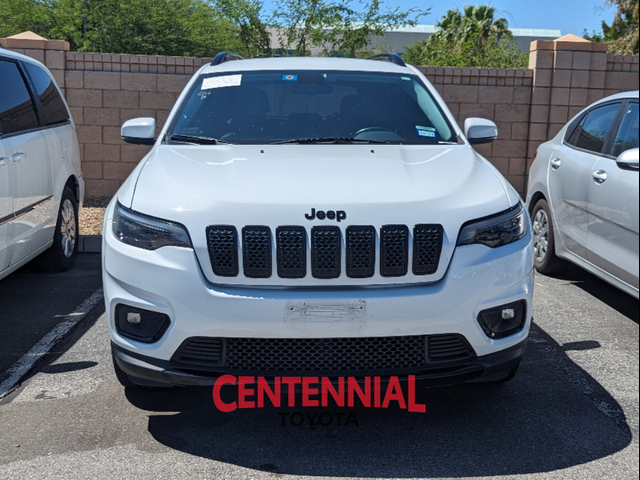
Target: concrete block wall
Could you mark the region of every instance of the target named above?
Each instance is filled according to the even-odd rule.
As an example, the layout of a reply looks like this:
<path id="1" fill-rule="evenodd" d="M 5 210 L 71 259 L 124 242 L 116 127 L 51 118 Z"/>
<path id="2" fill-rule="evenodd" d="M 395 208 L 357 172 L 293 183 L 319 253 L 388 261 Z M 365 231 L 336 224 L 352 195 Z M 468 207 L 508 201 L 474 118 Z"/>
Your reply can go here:
<path id="1" fill-rule="evenodd" d="M 462 126 L 465 118 L 476 116 L 492 119 L 499 127 L 499 138 L 492 144 L 478 146 L 477 150 L 491 161 L 521 194 L 525 192 L 529 162 L 539 144 L 553 137 L 566 122 L 589 103 L 614 93 L 638 89 L 639 69 L 638 57 L 606 54 L 607 44 L 594 44 L 576 37 L 565 37 L 552 41 L 532 41 L 529 69 L 489 69 L 420 67 L 434 85 Z M 125 144 L 120 137 L 120 127 L 123 122 L 133 117 L 146 116 L 155 118 L 160 129 L 164 123 L 177 97 L 193 73 L 211 59 L 197 58 L 70 52 L 68 44 L 56 41 L 22 40 L 8 44 L 6 39 L 0 39 L 0 43 L 16 51 L 40 60 L 51 70 L 65 94 L 77 126 L 88 196 L 111 196 L 150 148 Z"/>

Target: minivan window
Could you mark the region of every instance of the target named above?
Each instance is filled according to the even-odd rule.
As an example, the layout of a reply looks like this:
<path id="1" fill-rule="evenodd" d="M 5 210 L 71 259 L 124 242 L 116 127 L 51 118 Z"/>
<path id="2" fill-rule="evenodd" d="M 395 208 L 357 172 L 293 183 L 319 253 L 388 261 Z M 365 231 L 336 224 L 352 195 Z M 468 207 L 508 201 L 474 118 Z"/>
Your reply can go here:
<path id="1" fill-rule="evenodd" d="M 639 107 L 638 103 L 630 103 L 627 108 L 616 136 L 613 151 L 613 155 L 617 157 L 621 153 L 626 150 L 640 147 L 639 146 Z"/>
<path id="2" fill-rule="evenodd" d="M 39 126 L 33 102 L 26 85 L 23 77 L 16 63 L 0 59 L 0 134 L 5 135 L 35 128 Z"/>
<path id="3" fill-rule="evenodd" d="M 598 107 L 592 110 L 585 115 L 574 130 L 567 141 L 570 145 L 596 153 L 602 153 L 606 139 L 610 132 L 614 120 L 621 103 L 614 103 Z"/>
<path id="4" fill-rule="evenodd" d="M 35 86 L 36 92 L 39 97 L 44 119 L 44 125 L 53 125 L 69 121 L 69 115 L 62 99 L 54 83 L 46 72 L 37 66 L 29 63 L 24 64 Z"/>
<path id="5" fill-rule="evenodd" d="M 271 143 L 293 143 L 298 140 L 333 139 L 405 144 L 437 144 L 457 141 L 456 133 L 433 97 L 418 77 L 413 75 L 375 72 L 299 70 L 295 71 L 266 71 L 229 73 L 201 76 L 188 94 L 168 132 L 168 138 L 180 141 L 198 138 L 202 140 L 244 144 Z"/>

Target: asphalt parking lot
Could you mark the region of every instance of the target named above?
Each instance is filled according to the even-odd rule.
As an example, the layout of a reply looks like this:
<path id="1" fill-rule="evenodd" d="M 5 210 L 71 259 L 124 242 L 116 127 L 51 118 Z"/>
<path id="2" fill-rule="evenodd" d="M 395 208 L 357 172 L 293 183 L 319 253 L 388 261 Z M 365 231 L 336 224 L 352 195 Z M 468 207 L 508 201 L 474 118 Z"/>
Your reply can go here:
<path id="1" fill-rule="evenodd" d="M 579 269 L 570 267 L 561 278 L 537 277 L 534 304 L 535 324 L 524 363 L 515 378 L 505 386 L 469 385 L 419 390 L 417 401 L 427 404 L 425 414 L 396 409 L 353 409 L 357 425 L 293 425 L 277 413 L 315 413 L 319 410 L 287 409 L 255 409 L 221 413 L 214 408 L 210 389 L 175 389 L 124 391 L 112 372 L 106 321 L 100 306 L 87 315 L 68 336 L 47 355 L 19 387 L 0 402 L 0 478 L 281 478 L 286 477 L 425 478 L 638 478 L 638 302 Z M 52 313 L 45 302 L 45 294 L 53 288 L 49 275 L 27 270 L 0 282 L 0 331 L 2 335 L 3 372 L 10 358 L 21 358 L 30 346 L 55 323 L 55 315 L 68 316 L 83 299 L 75 298 Z M 87 268 L 86 278 L 99 278 L 99 261 L 81 256 L 79 265 Z M 58 277 L 61 293 L 86 282 L 73 275 Z M 30 333 L 28 338 L 13 331 L 18 321 Z M 94 291 L 100 283 L 88 285 L 79 298 Z M 29 317 L 24 317 L 25 300 L 32 304 Z M 334 419 L 345 410 L 328 408 Z M 13 292 L 6 295 L 7 280 Z"/>

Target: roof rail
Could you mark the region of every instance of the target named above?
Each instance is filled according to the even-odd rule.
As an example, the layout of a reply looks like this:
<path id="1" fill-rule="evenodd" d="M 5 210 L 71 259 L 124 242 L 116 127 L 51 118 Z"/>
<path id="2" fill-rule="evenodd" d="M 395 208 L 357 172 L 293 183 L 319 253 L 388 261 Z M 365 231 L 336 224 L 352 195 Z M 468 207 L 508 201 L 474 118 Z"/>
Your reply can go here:
<path id="1" fill-rule="evenodd" d="M 401 56 L 395 53 L 380 53 L 369 58 L 372 60 L 376 60 L 387 61 L 395 64 L 399 66 L 405 67 L 406 65 Z"/>
<path id="2" fill-rule="evenodd" d="M 210 65 L 215 66 L 223 63 L 229 61 L 241 60 L 244 58 L 238 54 L 230 52 L 218 52 L 213 59 Z"/>

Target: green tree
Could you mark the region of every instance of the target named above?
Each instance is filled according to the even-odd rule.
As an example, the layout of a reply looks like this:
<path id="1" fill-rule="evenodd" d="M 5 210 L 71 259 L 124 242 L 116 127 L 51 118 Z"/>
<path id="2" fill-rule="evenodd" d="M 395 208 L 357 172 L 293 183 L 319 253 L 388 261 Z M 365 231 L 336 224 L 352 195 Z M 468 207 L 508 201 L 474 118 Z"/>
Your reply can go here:
<path id="1" fill-rule="evenodd" d="M 214 2 L 200 0 L 0 0 L 0 36 L 8 36 L 27 30 L 31 30 L 47 38 L 68 40 L 74 50 L 118 53 L 167 55 L 211 56 L 222 50 L 231 50 L 250 56 L 265 46 L 266 29 L 259 19 L 260 4 L 255 0 L 243 0 L 234 4 L 229 0 Z"/>
<path id="2" fill-rule="evenodd" d="M 237 27 L 238 31 L 237 35 L 242 47 L 238 51 L 247 56 L 253 57 L 265 54 L 270 52 L 271 44 L 271 39 L 267 30 L 267 26 L 262 17 L 262 11 L 263 3 L 259 0 L 219 0 L 212 4 L 222 17 L 228 19 Z"/>
<path id="3" fill-rule="evenodd" d="M 399 8 L 391 9 L 384 7 L 381 0 L 361 1 L 355 3 L 349 0 L 278 0 L 271 22 L 279 32 L 280 47 L 286 50 L 293 50 L 295 55 L 300 56 L 309 55 L 312 48 L 318 48 L 327 56 L 346 55 L 354 57 L 370 45 L 372 36 L 381 35 L 390 28 L 416 24 L 418 18 L 429 13 L 415 8 L 404 11 Z"/>
<path id="4" fill-rule="evenodd" d="M 589 35 L 586 30 L 583 33 L 583 37 L 591 41 L 600 42 L 605 42 L 609 44 L 609 52 L 617 54 L 639 54 L 639 0 L 606 0 L 606 6 L 616 6 L 616 15 L 610 26 L 604 21 L 601 22 L 602 33 L 593 32 Z"/>
<path id="5" fill-rule="evenodd" d="M 480 6 L 465 6 L 462 13 L 458 10 L 449 10 L 436 25 L 438 30 L 425 41 L 418 42 L 408 47 L 405 53 L 405 59 L 411 63 L 423 65 L 444 66 L 511 68 L 525 68 L 527 63 L 527 54 L 519 50 L 513 41 L 513 37 L 508 28 L 508 22 L 503 18 L 495 18 L 495 8 L 482 5 Z"/>

